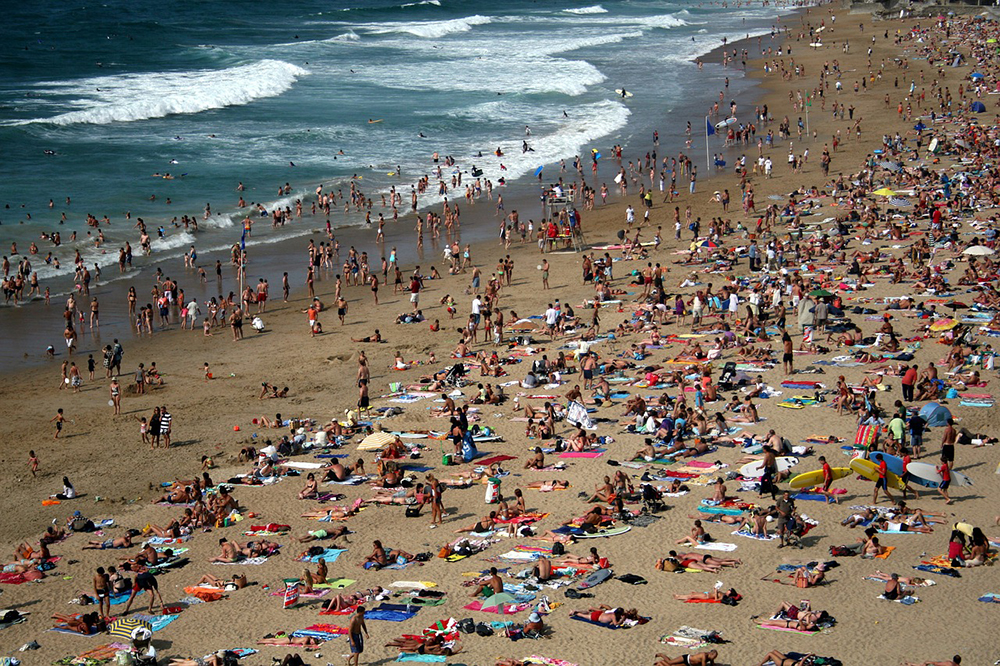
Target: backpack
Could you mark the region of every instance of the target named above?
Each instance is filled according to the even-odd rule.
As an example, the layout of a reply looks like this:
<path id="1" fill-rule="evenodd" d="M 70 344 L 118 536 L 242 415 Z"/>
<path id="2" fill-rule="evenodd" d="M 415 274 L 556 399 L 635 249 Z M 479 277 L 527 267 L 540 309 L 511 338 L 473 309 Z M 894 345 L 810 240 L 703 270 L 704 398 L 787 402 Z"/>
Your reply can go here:
<path id="1" fill-rule="evenodd" d="M 830 555 L 836 557 L 841 557 L 850 556 L 854 554 L 853 550 L 845 546 L 838 546 L 834 545 L 829 548 Z"/>

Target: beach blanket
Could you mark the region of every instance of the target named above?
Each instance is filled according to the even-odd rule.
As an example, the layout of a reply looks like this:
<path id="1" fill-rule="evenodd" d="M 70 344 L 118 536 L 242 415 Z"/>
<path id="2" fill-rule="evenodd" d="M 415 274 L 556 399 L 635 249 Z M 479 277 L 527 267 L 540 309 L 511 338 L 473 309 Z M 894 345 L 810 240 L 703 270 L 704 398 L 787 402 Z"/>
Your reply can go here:
<path id="1" fill-rule="evenodd" d="M 595 459 L 601 457 L 607 449 L 596 449 L 598 450 L 586 451 L 568 451 L 561 453 L 559 457 L 562 459 L 571 459 L 575 458 L 582 459 Z"/>
<path id="2" fill-rule="evenodd" d="M 475 461 L 476 465 L 481 466 L 488 466 L 492 464 L 509 460 L 517 459 L 517 456 L 503 455 L 497 455 L 488 458 L 480 459 Z"/>
<path id="3" fill-rule="evenodd" d="M 981 602 L 990 603 L 1000 603 L 1000 594 L 994 593 L 988 593 L 976 599 Z"/>
<path id="4" fill-rule="evenodd" d="M 420 654 L 410 653 L 401 653 L 395 661 L 400 662 L 438 663 L 447 661 L 447 657 L 443 655 Z"/>
<path id="5" fill-rule="evenodd" d="M 770 534 L 765 537 L 754 535 L 747 531 L 742 531 L 739 530 L 731 532 L 733 533 L 731 534 L 747 538 L 764 541 L 769 541 L 777 538 L 777 534 Z"/>
<path id="6" fill-rule="evenodd" d="M 917 597 L 910 595 L 906 595 L 901 598 L 890 600 L 904 605 L 912 605 L 920 601 L 919 597 Z M 889 600 L 883 595 L 879 595 L 877 598 L 881 600 Z"/>
<path id="7" fill-rule="evenodd" d="M 342 553 L 347 552 L 347 549 L 328 548 L 324 548 L 323 552 L 316 555 L 307 555 L 301 558 L 296 561 L 316 563 L 320 559 L 324 559 L 329 564 L 337 561 L 337 560 Z"/>
<path id="8" fill-rule="evenodd" d="M 464 606 L 466 610 L 476 611 L 489 613 L 500 614 L 496 605 L 490 605 L 489 601 L 474 600 L 473 602 Z M 522 602 L 524 603 L 508 604 L 502 604 L 505 615 L 518 613 L 528 609 L 532 606 L 532 602 Z"/>
<path id="9" fill-rule="evenodd" d="M 313 587 L 323 589 L 333 589 L 337 590 L 344 589 L 354 584 L 357 580 L 343 578 L 339 578 L 334 580 L 329 580 L 325 583 L 314 584 Z"/>
<path id="10" fill-rule="evenodd" d="M 161 630 L 174 621 L 180 616 L 179 614 L 159 615 L 154 616 L 140 613 L 137 613 L 132 616 L 133 618 L 145 621 L 150 625 L 151 629 L 154 633 Z"/>
<path id="11" fill-rule="evenodd" d="M 312 599 L 321 598 L 325 596 L 329 593 L 330 589 L 315 589 L 311 592 L 299 591 L 299 597 L 302 598 Z M 285 596 L 285 590 L 281 590 L 279 591 L 272 591 L 269 596 Z M 314 583 L 314 588 L 318 587 Z"/>
<path id="12" fill-rule="evenodd" d="M 236 562 L 212 562 L 216 565 L 253 565 L 251 566 L 261 565 L 267 562 L 268 557 L 260 557 L 246 558 Z"/>

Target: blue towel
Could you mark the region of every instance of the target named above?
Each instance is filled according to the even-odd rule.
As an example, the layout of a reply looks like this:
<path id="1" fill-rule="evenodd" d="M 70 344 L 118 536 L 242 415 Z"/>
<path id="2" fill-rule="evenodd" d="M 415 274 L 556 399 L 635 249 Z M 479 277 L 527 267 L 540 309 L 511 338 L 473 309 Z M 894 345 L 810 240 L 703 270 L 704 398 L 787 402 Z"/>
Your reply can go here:
<path id="1" fill-rule="evenodd" d="M 381 620 L 395 622 L 402 622 L 412 618 L 417 614 L 415 612 L 411 612 L 380 610 L 373 610 L 365 613 L 365 620 Z"/>
<path id="2" fill-rule="evenodd" d="M 447 657 L 443 655 L 420 654 L 402 653 L 396 659 L 397 662 L 412 662 L 433 663 L 446 662 Z"/>
<path id="3" fill-rule="evenodd" d="M 342 553 L 347 552 L 347 549 L 325 548 L 323 552 L 317 555 L 311 556 L 307 556 L 299 561 L 316 563 L 320 558 L 325 559 L 328 564 L 336 561 Z"/>

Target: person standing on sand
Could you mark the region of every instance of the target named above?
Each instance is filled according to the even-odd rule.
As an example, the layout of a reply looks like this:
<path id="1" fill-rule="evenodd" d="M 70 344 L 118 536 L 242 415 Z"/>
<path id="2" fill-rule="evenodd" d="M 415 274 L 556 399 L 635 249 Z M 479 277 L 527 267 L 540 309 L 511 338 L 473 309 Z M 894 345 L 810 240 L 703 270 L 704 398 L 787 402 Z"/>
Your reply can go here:
<path id="1" fill-rule="evenodd" d="M 348 640 L 351 653 L 347 660 L 348 666 L 358 666 L 360 657 L 363 652 L 364 646 L 364 638 L 368 637 L 368 631 L 364 620 L 365 614 L 365 610 L 364 606 L 359 606 L 351 620 L 348 629 Z"/>
<path id="2" fill-rule="evenodd" d="M 61 408 L 59 408 L 56 415 L 49 422 L 55 422 L 56 431 L 54 438 L 58 439 L 61 432 L 64 424 L 66 420 L 64 414 L 64 410 Z"/>
<path id="3" fill-rule="evenodd" d="M 110 394 L 110 398 L 112 402 L 113 410 L 114 415 L 121 415 L 121 387 L 117 379 L 118 378 L 113 378 L 109 388 Z"/>

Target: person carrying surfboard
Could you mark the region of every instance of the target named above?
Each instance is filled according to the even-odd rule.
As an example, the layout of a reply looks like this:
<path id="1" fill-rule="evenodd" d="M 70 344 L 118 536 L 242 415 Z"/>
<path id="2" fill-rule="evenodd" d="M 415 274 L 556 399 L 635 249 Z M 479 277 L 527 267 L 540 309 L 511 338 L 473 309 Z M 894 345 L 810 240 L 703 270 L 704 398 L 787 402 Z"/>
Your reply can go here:
<path id="1" fill-rule="evenodd" d="M 883 456 L 879 456 L 878 459 L 877 469 L 878 479 L 876 480 L 872 503 L 877 505 L 879 489 L 881 489 L 889 500 L 895 504 L 895 501 L 888 489 L 888 473 L 886 461 Z"/>
<path id="2" fill-rule="evenodd" d="M 820 456 L 818 460 L 820 462 L 823 475 L 823 484 L 819 491 L 822 495 L 827 496 L 827 502 L 839 503 L 830 490 L 834 477 L 832 469 L 824 456 Z"/>

